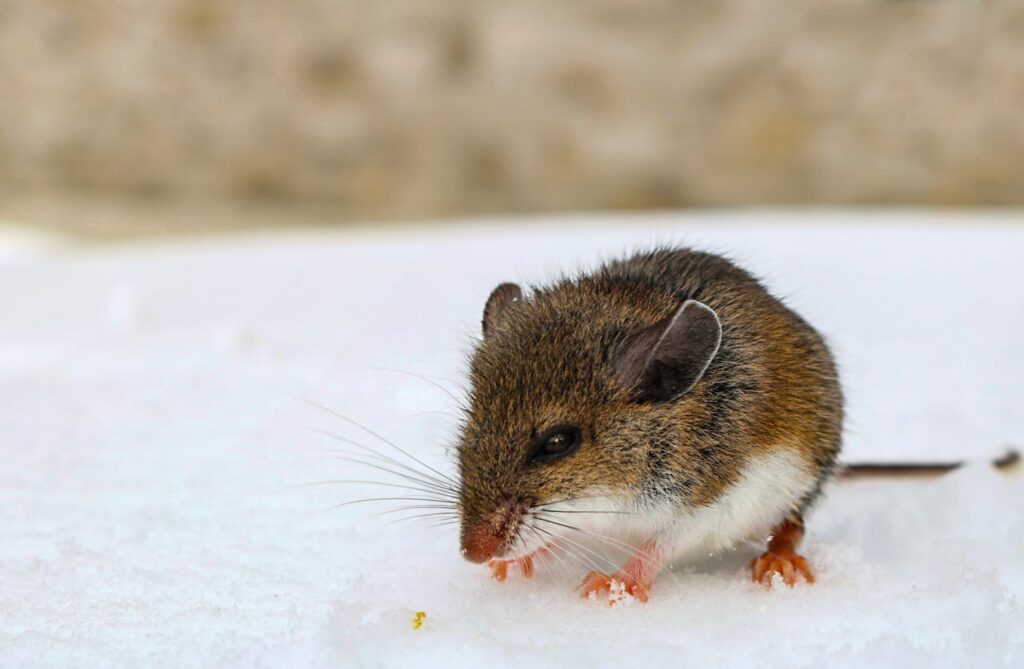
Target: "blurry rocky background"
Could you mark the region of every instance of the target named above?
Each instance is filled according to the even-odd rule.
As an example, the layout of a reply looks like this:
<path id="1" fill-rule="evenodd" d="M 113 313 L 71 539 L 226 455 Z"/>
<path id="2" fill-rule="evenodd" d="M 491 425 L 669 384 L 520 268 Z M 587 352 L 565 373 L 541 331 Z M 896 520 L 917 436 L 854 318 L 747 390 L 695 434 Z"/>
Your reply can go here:
<path id="1" fill-rule="evenodd" d="M 333 221 L 422 218 L 484 213 L 786 204 L 1024 205 L 1024 2 L 1010 0 L 515 0 L 0 0 L 0 215 L 44 218 L 54 202 L 95 202 L 112 203 L 247 202 L 272 207 L 304 206 Z M 160 225 L 193 227 L 187 216 L 169 216 Z"/>

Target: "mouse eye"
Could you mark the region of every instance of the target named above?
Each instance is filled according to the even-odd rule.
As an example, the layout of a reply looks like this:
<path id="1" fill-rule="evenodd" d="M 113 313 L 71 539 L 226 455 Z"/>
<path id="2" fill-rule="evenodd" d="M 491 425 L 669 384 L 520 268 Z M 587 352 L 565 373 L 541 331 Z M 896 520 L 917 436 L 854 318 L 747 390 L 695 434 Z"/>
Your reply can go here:
<path id="1" fill-rule="evenodd" d="M 575 451 L 581 442 L 582 438 L 579 428 L 563 425 L 552 428 L 535 438 L 531 445 L 529 459 L 533 462 L 550 462 L 566 456 Z"/>

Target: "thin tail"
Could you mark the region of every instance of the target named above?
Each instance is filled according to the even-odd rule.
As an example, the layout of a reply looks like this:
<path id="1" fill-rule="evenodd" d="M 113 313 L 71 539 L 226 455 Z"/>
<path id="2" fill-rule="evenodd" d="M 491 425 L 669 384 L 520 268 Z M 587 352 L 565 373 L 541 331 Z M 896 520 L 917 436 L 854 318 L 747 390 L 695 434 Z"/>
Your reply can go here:
<path id="1" fill-rule="evenodd" d="M 934 463 L 862 463 L 846 465 L 840 470 L 839 477 L 844 480 L 851 479 L 889 477 L 910 478 L 923 478 L 939 476 L 965 465 L 965 460 L 956 462 Z M 1002 471 L 1008 470 L 1018 464 L 1021 460 L 1021 454 L 1017 450 L 1009 449 L 1002 455 L 991 461 L 992 467 Z"/>

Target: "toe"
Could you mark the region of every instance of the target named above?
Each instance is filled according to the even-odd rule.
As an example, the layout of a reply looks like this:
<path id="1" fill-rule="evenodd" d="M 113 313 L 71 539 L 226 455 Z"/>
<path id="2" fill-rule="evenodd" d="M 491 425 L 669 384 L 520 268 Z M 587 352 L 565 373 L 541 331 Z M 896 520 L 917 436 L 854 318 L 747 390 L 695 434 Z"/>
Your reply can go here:
<path id="1" fill-rule="evenodd" d="M 780 559 L 777 566 L 781 568 L 783 579 L 788 586 L 793 587 L 796 581 L 796 576 L 794 567 L 791 561 L 787 559 Z"/>
<path id="2" fill-rule="evenodd" d="M 588 573 L 579 586 L 579 590 L 581 597 L 585 599 L 589 598 L 591 594 L 610 591 L 611 585 L 611 580 L 607 575 L 594 571 Z"/>
<path id="3" fill-rule="evenodd" d="M 797 570 L 801 573 L 808 584 L 812 584 L 816 581 L 813 572 L 810 568 L 806 559 L 800 556 L 795 556 L 793 562 Z"/>
<path id="4" fill-rule="evenodd" d="M 763 581 L 768 569 L 770 561 L 770 556 L 766 554 L 753 559 L 751 563 L 752 580 L 759 583 Z"/>
<path id="5" fill-rule="evenodd" d="M 505 561 L 495 560 L 491 560 L 488 564 L 492 571 L 492 578 L 499 581 L 504 581 L 507 576 L 507 570 L 508 566 Z"/>
<path id="6" fill-rule="evenodd" d="M 635 599 L 645 604 L 649 600 L 650 592 L 648 587 L 641 583 L 637 582 L 628 587 L 627 590 Z"/>

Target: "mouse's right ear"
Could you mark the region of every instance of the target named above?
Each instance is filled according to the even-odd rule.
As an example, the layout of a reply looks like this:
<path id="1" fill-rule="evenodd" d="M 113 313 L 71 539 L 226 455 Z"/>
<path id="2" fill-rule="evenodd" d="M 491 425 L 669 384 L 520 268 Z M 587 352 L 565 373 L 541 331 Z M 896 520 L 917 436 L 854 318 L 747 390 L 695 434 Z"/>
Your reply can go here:
<path id="1" fill-rule="evenodd" d="M 709 306 L 694 300 L 688 300 L 670 316 L 650 326 L 641 329 L 628 336 L 615 353 L 613 360 L 618 377 L 625 387 L 631 390 L 638 401 L 655 402 L 675 400 L 693 388 L 703 375 L 719 350 L 722 334 L 721 323 L 716 313 Z"/>
<path id="2" fill-rule="evenodd" d="M 493 290 L 486 303 L 482 319 L 482 330 L 485 337 L 496 328 L 506 314 L 509 307 L 515 303 L 522 300 L 523 296 L 521 288 L 516 283 L 502 283 Z"/>

